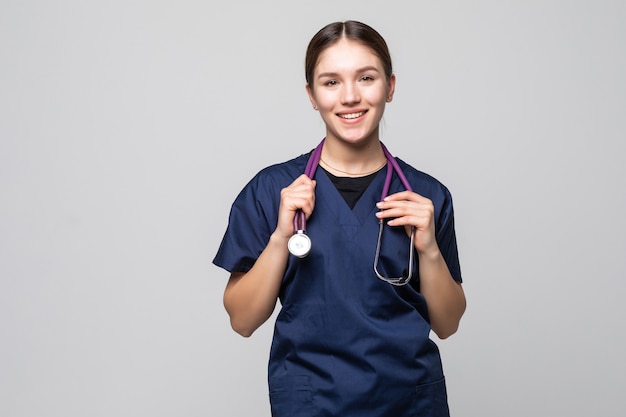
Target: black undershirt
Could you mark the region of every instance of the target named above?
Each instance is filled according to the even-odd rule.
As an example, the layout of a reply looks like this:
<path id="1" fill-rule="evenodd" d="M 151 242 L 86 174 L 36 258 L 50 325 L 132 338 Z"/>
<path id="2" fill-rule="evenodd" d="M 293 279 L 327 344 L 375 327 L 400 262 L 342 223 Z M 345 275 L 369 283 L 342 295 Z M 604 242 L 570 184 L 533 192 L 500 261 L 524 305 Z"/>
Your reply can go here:
<path id="1" fill-rule="evenodd" d="M 353 209 L 357 202 L 378 173 L 378 171 L 368 175 L 360 177 L 339 177 L 332 174 L 320 166 L 320 167 L 328 176 L 331 181 L 335 186 L 350 208 Z"/>

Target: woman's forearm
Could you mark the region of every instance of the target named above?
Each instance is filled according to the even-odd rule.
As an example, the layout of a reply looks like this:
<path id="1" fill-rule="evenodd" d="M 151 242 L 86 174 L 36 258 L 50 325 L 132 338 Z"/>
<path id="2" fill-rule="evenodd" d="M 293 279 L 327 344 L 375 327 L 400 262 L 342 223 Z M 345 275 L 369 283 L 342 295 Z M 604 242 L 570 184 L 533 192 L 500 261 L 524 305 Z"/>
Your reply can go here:
<path id="1" fill-rule="evenodd" d="M 270 317 L 276 305 L 283 275 L 285 271 L 288 257 L 287 240 L 275 233 L 270 238 L 268 244 L 251 269 L 245 273 L 232 273 L 224 293 L 224 305 L 229 315 L 232 328 L 244 337 L 248 337 Z"/>
<path id="2" fill-rule="evenodd" d="M 426 300 L 432 328 L 439 338 L 444 339 L 452 335 L 457 331 L 461 318 L 465 311 L 466 305 L 466 300 L 462 286 L 453 279 L 445 262 L 440 252 L 438 251 L 432 254 L 419 254 L 420 281 L 420 289 Z"/>

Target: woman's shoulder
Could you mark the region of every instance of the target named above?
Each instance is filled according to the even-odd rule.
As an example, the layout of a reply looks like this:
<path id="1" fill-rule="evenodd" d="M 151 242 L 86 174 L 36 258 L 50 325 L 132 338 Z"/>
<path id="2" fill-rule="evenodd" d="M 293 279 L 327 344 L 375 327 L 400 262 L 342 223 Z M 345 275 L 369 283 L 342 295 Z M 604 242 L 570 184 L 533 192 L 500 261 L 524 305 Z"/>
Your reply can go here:
<path id="1" fill-rule="evenodd" d="M 400 158 L 396 157 L 398 163 L 407 178 L 417 193 L 425 193 L 426 191 L 440 193 L 447 196 L 451 194 L 446 185 L 434 176 L 418 169 L 409 164 Z"/>

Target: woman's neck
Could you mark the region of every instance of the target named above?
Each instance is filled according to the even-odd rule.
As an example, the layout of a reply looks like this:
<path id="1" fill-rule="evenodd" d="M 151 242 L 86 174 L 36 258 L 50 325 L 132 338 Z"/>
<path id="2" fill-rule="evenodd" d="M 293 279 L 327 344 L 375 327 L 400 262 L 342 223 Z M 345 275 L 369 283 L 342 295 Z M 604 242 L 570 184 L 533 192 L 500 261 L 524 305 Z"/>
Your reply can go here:
<path id="1" fill-rule="evenodd" d="M 368 175 L 381 169 L 386 164 L 386 158 L 382 150 L 381 144 L 377 138 L 361 143 L 350 143 L 327 137 L 323 147 L 320 162 L 323 167 L 334 175 L 339 176 L 357 177 Z"/>

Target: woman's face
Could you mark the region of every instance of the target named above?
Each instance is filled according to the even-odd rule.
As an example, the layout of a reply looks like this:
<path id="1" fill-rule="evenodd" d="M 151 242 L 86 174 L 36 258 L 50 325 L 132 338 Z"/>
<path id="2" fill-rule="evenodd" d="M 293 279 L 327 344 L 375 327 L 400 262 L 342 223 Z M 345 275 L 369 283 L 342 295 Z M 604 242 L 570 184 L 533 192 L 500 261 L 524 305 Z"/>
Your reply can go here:
<path id="1" fill-rule="evenodd" d="M 307 85 L 307 91 L 314 108 L 318 109 L 326 125 L 327 140 L 334 139 L 355 144 L 362 144 L 371 140 L 378 140 L 378 127 L 384 112 L 386 102 L 391 101 L 395 85 L 395 75 L 387 80 L 381 62 L 377 55 L 369 48 L 360 43 L 350 40 L 343 39 L 324 50 L 320 55 L 311 81 L 312 85 Z"/>

